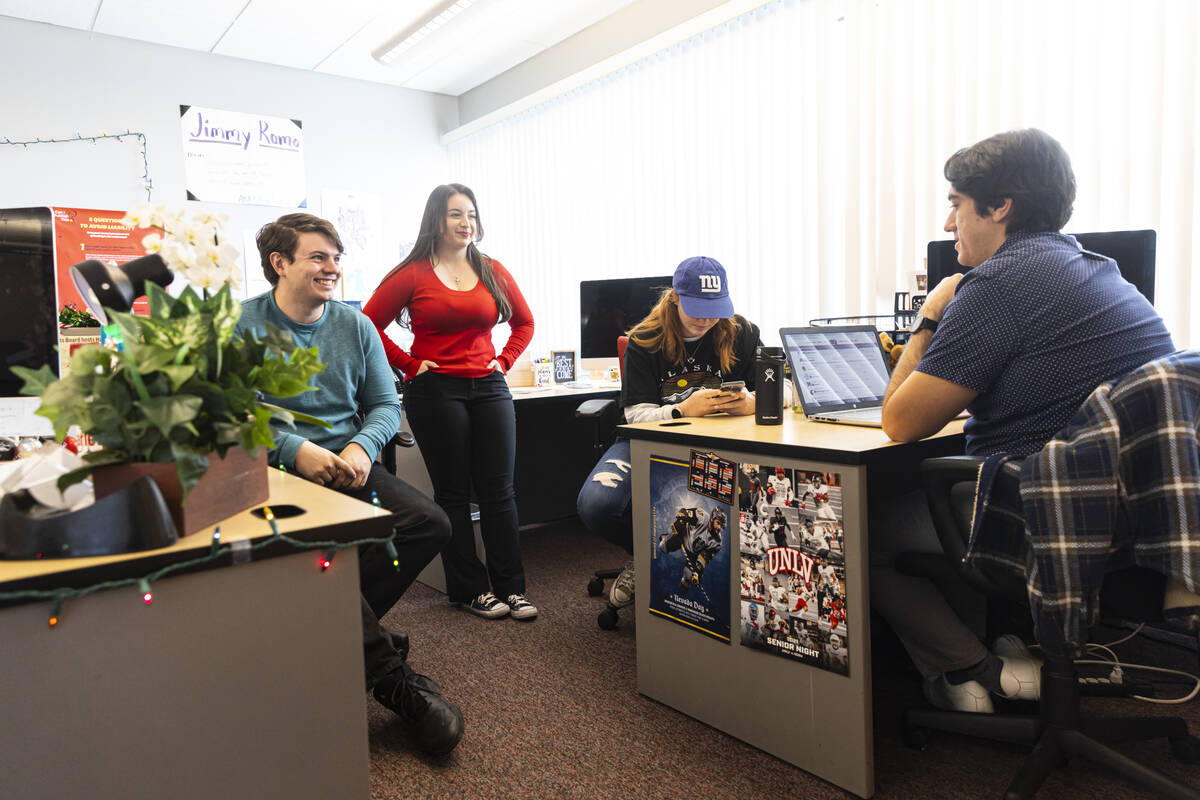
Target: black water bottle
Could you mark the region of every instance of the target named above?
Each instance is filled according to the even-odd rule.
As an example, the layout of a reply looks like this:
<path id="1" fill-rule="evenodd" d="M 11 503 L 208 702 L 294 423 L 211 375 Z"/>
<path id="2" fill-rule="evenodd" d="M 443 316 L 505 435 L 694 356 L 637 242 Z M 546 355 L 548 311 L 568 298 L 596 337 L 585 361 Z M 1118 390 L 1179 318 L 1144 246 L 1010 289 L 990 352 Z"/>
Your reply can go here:
<path id="1" fill-rule="evenodd" d="M 756 424 L 765 425 L 782 425 L 783 404 L 784 352 L 781 347 L 771 347 L 759 346 L 756 352 L 756 379 L 755 383 L 756 403 L 755 412 Z"/>

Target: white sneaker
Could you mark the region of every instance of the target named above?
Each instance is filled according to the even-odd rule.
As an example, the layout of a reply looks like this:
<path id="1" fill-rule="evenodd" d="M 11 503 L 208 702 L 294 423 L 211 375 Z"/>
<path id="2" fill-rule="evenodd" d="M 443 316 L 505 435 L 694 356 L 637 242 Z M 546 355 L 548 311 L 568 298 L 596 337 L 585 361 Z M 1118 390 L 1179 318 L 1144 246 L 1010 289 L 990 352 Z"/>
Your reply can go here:
<path id="1" fill-rule="evenodd" d="M 1042 661 L 1034 657 L 1019 637 L 1012 634 L 1006 634 L 997 638 L 993 644 L 992 651 L 1002 662 L 1001 683 L 1002 695 L 1009 699 L 1028 700 L 1039 700 Z"/>
<path id="2" fill-rule="evenodd" d="M 925 679 L 923 686 L 924 695 L 931 704 L 942 710 L 994 714 L 994 707 L 989 693 L 985 687 L 973 680 L 957 685 L 950 684 L 943 673 Z"/>
<path id="3" fill-rule="evenodd" d="M 538 610 L 524 595 L 518 594 L 512 594 L 507 597 L 507 604 L 510 609 L 511 617 L 517 620 L 529 620 L 534 618 L 538 615 Z"/>
<path id="4" fill-rule="evenodd" d="M 610 595 L 609 599 L 612 606 L 616 608 L 623 608 L 633 603 L 634 597 L 635 573 L 633 562 L 629 561 L 625 566 L 610 588 Z"/>

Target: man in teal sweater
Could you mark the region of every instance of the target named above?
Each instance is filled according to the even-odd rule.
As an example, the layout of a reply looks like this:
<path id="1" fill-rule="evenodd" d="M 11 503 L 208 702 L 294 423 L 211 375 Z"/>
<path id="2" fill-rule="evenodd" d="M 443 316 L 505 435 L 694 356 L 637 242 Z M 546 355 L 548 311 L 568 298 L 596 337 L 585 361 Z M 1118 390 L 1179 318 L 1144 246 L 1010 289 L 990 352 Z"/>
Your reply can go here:
<path id="1" fill-rule="evenodd" d="M 464 730 L 461 710 L 443 698 L 439 685 L 407 666 L 408 637 L 381 627 L 380 621 L 421 571 L 450 539 L 450 524 L 444 512 L 435 503 L 374 461 L 400 425 L 400 409 L 391 372 L 378 334 L 367 316 L 333 299 L 341 273 L 339 262 L 344 247 L 330 222 L 305 213 L 285 215 L 259 230 L 257 241 L 263 273 L 274 289 L 244 301 L 238 332 L 251 331 L 262 338 L 267 322 L 291 334 L 298 347 L 315 347 L 326 369 L 312 380 L 317 390 L 286 398 L 268 398 L 272 403 L 328 421 L 329 429 L 298 422 L 294 429 L 278 431 L 270 461 L 315 482 L 368 502 L 374 497 L 395 516 L 393 543 L 399 555 L 399 569 L 382 544 L 359 547 L 359 559 L 366 684 L 377 700 L 403 718 L 417 743 L 434 754 L 449 753 L 457 744 Z"/>

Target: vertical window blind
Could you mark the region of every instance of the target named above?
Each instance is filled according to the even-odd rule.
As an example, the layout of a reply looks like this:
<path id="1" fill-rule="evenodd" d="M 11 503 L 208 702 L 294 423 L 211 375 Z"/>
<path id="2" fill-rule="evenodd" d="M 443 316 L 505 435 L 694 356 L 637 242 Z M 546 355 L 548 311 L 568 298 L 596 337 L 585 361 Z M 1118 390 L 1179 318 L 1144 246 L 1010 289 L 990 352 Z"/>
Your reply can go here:
<path id="1" fill-rule="evenodd" d="M 1067 232 L 1152 228 L 1158 231 L 1156 305 L 1181 346 L 1200 345 L 1200 284 L 1193 277 L 1200 252 L 1196 107 L 1200 98 L 1200 4 L 1167 0 L 1011 0 L 1002 4 L 940 0 L 778 0 L 625 68 L 448 145 L 452 178 L 475 188 L 488 233 L 483 248 L 511 268 L 537 317 L 533 354 L 578 344 L 578 283 L 581 279 L 669 274 L 685 256 L 714 256 L 727 267 L 736 309 L 762 326 L 766 343 L 777 341 L 777 328 L 818 317 L 891 312 L 894 291 L 913 291 L 929 239 L 948 238 L 942 228 L 948 208 L 942 165 L 953 151 L 1001 130 L 1039 126 L 1061 141 L 1073 159 L 1079 194 Z"/>

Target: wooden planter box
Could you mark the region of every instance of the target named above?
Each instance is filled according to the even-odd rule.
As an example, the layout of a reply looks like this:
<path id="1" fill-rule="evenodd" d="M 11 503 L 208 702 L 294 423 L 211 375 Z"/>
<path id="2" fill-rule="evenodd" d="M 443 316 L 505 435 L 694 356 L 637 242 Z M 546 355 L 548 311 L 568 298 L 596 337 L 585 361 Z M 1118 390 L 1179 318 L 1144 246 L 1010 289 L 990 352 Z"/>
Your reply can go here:
<path id="1" fill-rule="evenodd" d="M 239 446 L 229 448 L 224 458 L 209 454 L 209 469 L 189 493 L 186 504 L 182 502 L 182 488 L 173 462 L 130 463 L 104 466 L 94 469 L 92 474 L 95 496 L 99 499 L 120 490 L 143 475 L 150 475 L 158 486 L 172 514 L 179 536 L 185 536 L 210 526 L 242 510 L 265 503 L 269 495 L 266 448 L 259 448 L 257 458 L 253 459 Z"/>

